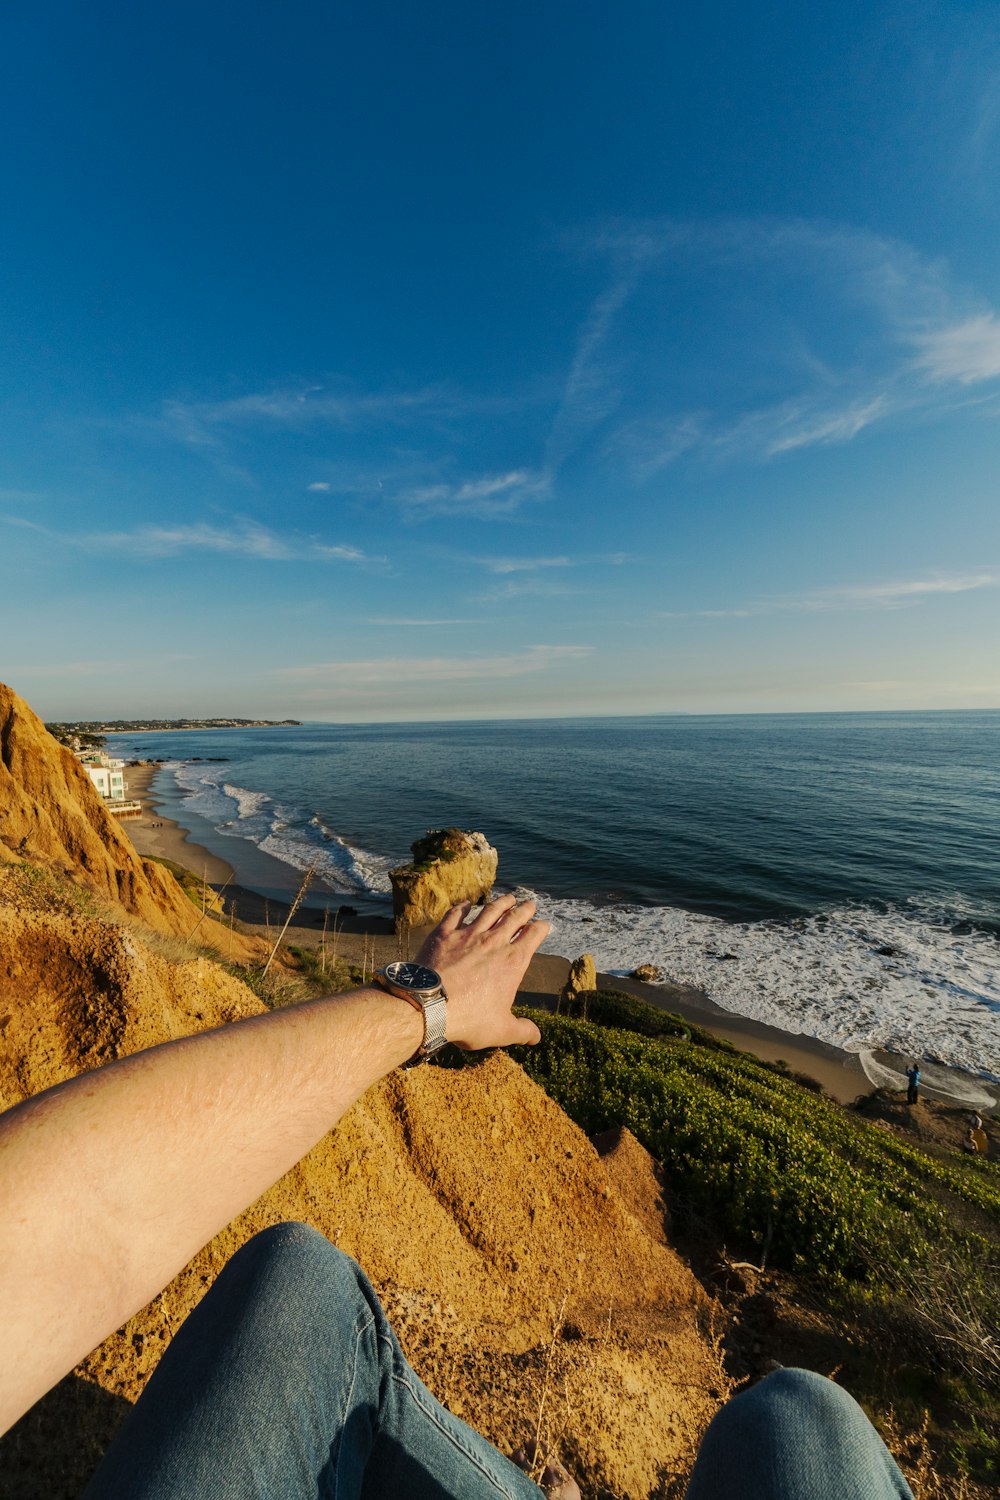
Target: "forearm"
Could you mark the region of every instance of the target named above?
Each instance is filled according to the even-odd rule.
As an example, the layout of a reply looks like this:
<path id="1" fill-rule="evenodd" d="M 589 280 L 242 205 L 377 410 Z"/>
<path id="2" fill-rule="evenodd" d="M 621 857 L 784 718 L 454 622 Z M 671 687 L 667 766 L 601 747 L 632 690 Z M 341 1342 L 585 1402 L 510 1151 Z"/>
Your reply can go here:
<path id="1" fill-rule="evenodd" d="M 372 1083 L 413 1054 L 421 1039 L 421 1016 L 405 1002 L 376 990 L 338 996 L 264 1015 L 156 1048 L 70 1082 L 29 1101 L 0 1121 L 0 1304 L 4 1309 L 5 1366 L 0 1372 L 0 1432 L 79 1359 L 156 1294 L 203 1244 L 298 1161 Z"/>
<path id="2" fill-rule="evenodd" d="M 158 1292 L 202 1245 L 297 1162 L 370 1085 L 416 1052 L 424 1035 L 422 1017 L 405 1001 L 376 988 L 314 1001 L 148 1050 L 48 1091 L 0 1118 L 0 1319 L 5 1345 L 0 1377 L 0 1432 L 88 1352 Z M 421 949 L 422 960 L 438 969 L 448 998 L 448 1038 L 472 1050 L 538 1040 L 535 1024 L 512 1015 L 515 990 L 548 928 L 532 921 L 535 905 L 508 896 L 490 904 L 466 925 L 467 906 L 453 908 Z"/>

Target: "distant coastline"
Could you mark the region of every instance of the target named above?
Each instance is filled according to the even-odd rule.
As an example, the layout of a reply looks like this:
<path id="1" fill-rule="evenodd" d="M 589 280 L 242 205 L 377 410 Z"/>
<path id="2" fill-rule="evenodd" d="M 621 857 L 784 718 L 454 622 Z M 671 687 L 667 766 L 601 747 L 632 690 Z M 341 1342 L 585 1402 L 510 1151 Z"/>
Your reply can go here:
<path id="1" fill-rule="evenodd" d="M 157 719 L 48 722 L 45 727 L 57 739 L 64 743 L 73 738 L 101 739 L 112 734 L 160 733 L 212 729 L 234 729 L 292 727 L 301 727 L 304 722 L 295 719 L 271 720 L 229 717 L 225 718 L 159 720 Z"/>

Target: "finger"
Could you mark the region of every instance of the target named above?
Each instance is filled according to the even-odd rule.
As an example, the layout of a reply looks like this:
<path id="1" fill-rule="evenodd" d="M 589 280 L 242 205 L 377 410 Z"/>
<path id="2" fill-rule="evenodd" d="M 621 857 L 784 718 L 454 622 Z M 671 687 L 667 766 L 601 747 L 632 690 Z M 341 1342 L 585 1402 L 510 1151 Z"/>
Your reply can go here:
<path id="1" fill-rule="evenodd" d="M 551 932 L 551 926 L 547 921 L 541 920 L 527 922 L 512 939 L 512 943 L 516 943 L 520 949 L 524 950 L 529 957 L 535 953 Z"/>
<path id="2" fill-rule="evenodd" d="M 435 934 L 446 935 L 457 930 L 462 924 L 471 907 L 471 902 L 463 901 L 452 907 L 441 920 L 435 930 Z"/>
<path id="3" fill-rule="evenodd" d="M 513 1017 L 513 1034 L 510 1045 L 536 1045 L 541 1039 L 541 1033 L 536 1024 L 526 1018 Z"/>
<path id="4" fill-rule="evenodd" d="M 503 915 L 517 904 L 516 897 L 512 894 L 508 894 L 486 904 L 480 913 L 469 926 L 474 931 L 481 932 L 492 928 Z"/>
<path id="5" fill-rule="evenodd" d="M 497 928 L 504 926 L 515 930 L 525 925 L 531 921 L 537 910 L 537 906 L 535 902 L 529 899 L 510 908 L 501 916 L 495 924 Z"/>

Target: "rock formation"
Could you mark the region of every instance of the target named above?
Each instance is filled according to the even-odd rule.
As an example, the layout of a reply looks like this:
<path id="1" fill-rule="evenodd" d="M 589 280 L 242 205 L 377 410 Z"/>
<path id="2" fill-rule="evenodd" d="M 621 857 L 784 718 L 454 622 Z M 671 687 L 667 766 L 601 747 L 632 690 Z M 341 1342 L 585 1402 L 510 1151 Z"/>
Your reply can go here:
<path id="1" fill-rule="evenodd" d="M 591 954 L 585 953 L 571 963 L 566 981 L 562 987 L 559 998 L 560 1004 L 571 1005 L 579 999 L 581 995 L 594 993 L 598 988 L 595 961 Z"/>
<path id="2" fill-rule="evenodd" d="M 651 963 L 645 963 L 635 968 L 631 973 L 630 977 L 638 981 L 651 984 L 661 982 L 664 977 L 663 971 L 657 966 Z"/>
<path id="3" fill-rule="evenodd" d="M 186 937 L 197 923 L 197 912 L 172 875 L 159 864 L 140 858 L 123 828 L 107 810 L 89 776 L 71 752 L 56 741 L 24 700 L 8 687 L 0 683 L 0 864 L 24 861 L 70 879 L 136 917 L 158 932 Z M 206 920 L 198 930 L 199 941 L 218 948 L 230 940 L 215 923 Z"/>
<path id="4" fill-rule="evenodd" d="M 393 891 L 393 908 L 397 931 L 430 926 L 438 922 L 451 907 L 464 900 L 476 905 L 489 900 L 496 877 L 498 860 L 497 852 L 481 833 L 450 828 L 443 830 L 429 830 L 425 837 L 412 844 L 413 862 L 389 872 Z"/>

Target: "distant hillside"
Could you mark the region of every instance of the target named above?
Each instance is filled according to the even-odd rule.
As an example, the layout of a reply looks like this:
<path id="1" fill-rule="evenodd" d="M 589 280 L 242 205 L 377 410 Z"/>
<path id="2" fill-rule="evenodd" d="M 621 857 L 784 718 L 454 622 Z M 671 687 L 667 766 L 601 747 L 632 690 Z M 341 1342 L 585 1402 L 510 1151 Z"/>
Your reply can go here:
<path id="1" fill-rule="evenodd" d="M 209 729 L 301 726 L 302 721 L 291 719 L 276 721 L 260 719 L 227 717 L 203 719 L 147 719 L 131 720 L 51 721 L 46 726 L 50 733 L 62 743 L 69 743 L 74 737 L 83 740 L 100 740 L 109 734 Z"/>

